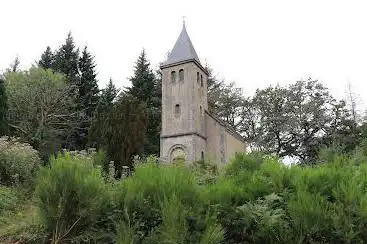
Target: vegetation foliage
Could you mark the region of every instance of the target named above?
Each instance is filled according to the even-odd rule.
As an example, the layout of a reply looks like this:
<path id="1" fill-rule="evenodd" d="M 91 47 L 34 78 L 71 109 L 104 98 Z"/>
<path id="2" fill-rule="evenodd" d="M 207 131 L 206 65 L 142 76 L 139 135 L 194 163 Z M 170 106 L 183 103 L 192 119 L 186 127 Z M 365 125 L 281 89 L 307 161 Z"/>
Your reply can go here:
<path id="1" fill-rule="evenodd" d="M 366 227 L 367 223 L 367 122 L 358 119 L 352 97 L 352 109 L 348 109 L 345 102 L 336 100 L 320 82 L 315 80 L 299 81 L 287 86 L 272 86 L 258 90 L 253 97 L 245 98 L 235 84 L 216 79 L 209 66 L 208 90 L 209 110 L 244 135 L 254 153 L 237 155 L 223 167 L 204 161 L 189 164 L 180 159 L 169 165 L 161 164 L 155 155 L 159 155 L 159 140 L 161 105 L 161 75 L 154 73 L 144 50 L 139 57 L 130 80 L 132 84 L 120 93 L 111 80 L 102 91 L 98 86 L 94 58 L 85 46 L 81 54 L 70 32 L 64 44 L 54 51 L 48 46 L 37 65 L 27 70 L 19 70 L 19 58 L 0 76 L 0 137 L 0 179 L 0 242 L 17 243 L 202 243 L 367 243 Z M 279 158 L 296 157 L 302 165 L 284 165 Z M 61 149 L 84 150 L 87 145 L 97 148 L 89 151 L 67 152 Z M 136 155 L 144 156 L 136 161 Z"/>
<path id="2" fill-rule="evenodd" d="M 28 187 L 32 185 L 36 174 L 41 164 L 38 152 L 29 145 L 30 144 L 20 142 L 19 139 L 13 138 L 4 137 L 0 137 L 0 184 L 9 186 L 22 185 Z"/>
<path id="3" fill-rule="evenodd" d="M 3 223 L 9 223 L 20 207 L 13 203 L 32 205 L 39 209 L 13 221 L 22 221 L 23 226 L 16 229 L 0 228 L 0 233 L 5 240 L 14 239 L 52 243 L 86 242 L 103 243 L 109 242 L 118 243 L 362 243 L 366 242 L 365 227 L 367 223 L 367 193 L 365 187 L 367 180 L 367 169 L 365 147 L 361 144 L 359 149 L 348 155 L 335 148 L 325 148 L 319 155 L 320 164 L 316 166 L 284 165 L 276 158 L 260 154 L 238 154 L 223 168 L 217 168 L 206 162 L 200 162 L 190 165 L 180 162 L 169 165 L 157 164 L 157 159 L 152 157 L 136 162 L 134 174 L 111 182 L 107 175 L 102 174 L 103 156 L 101 152 L 92 156 L 83 153 L 73 154 L 65 153 L 51 158 L 49 166 L 44 166 L 38 175 L 34 201 L 29 202 L 19 201 L 19 191 L 12 187 L 1 187 L 1 200 L 0 209 Z M 29 221 L 29 214 L 33 214 L 33 220 Z"/>

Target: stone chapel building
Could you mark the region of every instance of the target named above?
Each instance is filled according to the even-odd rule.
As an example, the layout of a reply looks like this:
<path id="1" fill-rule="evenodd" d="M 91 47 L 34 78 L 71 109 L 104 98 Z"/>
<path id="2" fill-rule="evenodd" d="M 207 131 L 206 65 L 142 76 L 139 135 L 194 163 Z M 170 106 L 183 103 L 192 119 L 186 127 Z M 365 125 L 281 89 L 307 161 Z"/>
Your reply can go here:
<path id="1" fill-rule="evenodd" d="M 237 152 L 244 152 L 246 147 L 243 137 L 225 123 L 212 114 L 208 113 L 207 88 L 207 81 L 208 73 L 201 64 L 197 54 L 188 35 L 184 24 L 181 32 L 175 44 L 166 61 L 162 63 L 160 67 L 162 71 L 162 126 L 160 144 L 160 157 L 163 162 L 171 162 L 178 158 L 184 158 L 188 161 L 194 161 L 207 159 L 214 163 L 225 163 Z"/>

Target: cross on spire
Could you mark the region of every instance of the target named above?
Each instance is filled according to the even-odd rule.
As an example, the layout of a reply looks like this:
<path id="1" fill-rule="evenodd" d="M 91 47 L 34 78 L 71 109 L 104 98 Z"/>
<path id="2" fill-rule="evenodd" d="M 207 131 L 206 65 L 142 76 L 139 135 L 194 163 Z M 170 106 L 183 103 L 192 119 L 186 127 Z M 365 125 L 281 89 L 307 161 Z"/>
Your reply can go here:
<path id="1" fill-rule="evenodd" d="M 183 22 L 183 26 L 185 26 L 186 22 L 186 16 L 182 16 Z"/>

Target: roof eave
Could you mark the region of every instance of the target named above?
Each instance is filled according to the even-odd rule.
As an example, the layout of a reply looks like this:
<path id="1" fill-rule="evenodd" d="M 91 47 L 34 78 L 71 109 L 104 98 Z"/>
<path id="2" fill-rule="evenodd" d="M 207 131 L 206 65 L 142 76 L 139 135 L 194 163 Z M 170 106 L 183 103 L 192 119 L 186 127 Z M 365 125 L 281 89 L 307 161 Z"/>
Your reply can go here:
<path id="1" fill-rule="evenodd" d="M 160 69 L 163 69 L 179 65 L 187 63 L 194 62 L 206 75 L 210 75 L 209 74 L 205 68 L 195 59 L 186 59 L 188 60 L 184 60 L 176 62 L 168 63 L 169 64 L 165 63 L 164 63 L 160 65 Z"/>

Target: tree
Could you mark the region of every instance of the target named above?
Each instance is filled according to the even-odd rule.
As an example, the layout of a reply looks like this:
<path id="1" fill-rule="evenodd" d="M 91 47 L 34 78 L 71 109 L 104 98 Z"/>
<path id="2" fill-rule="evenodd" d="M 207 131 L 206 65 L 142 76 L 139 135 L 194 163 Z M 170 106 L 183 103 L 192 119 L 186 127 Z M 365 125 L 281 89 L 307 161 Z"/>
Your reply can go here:
<path id="1" fill-rule="evenodd" d="M 50 47 L 48 45 L 45 51 L 41 56 L 41 58 L 38 63 L 40 67 L 45 69 L 49 69 L 53 68 L 54 62 L 54 55 Z"/>
<path id="2" fill-rule="evenodd" d="M 144 49 L 138 58 L 138 59 L 134 68 L 134 75 L 130 79 L 132 86 L 126 89 L 126 93 L 135 97 L 146 105 L 146 112 L 148 121 L 146 135 L 146 139 L 144 143 L 144 155 L 155 154 L 159 154 L 160 133 L 161 115 L 161 88 L 160 83 L 153 72 L 147 59 L 146 54 Z"/>
<path id="3" fill-rule="evenodd" d="M 8 110 L 8 106 L 7 97 L 5 89 L 5 81 L 0 76 L 0 137 L 7 134 L 8 130 L 7 131 L 8 125 L 7 118 Z"/>
<path id="4" fill-rule="evenodd" d="M 80 74 L 78 86 L 78 94 L 75 102 L 76 102 L 77 110 L 82 118 L 83 118 L 79 127 L 74 136 L 75 142 L 75 147 L 80 149 L 85 148 L 88 138 L 88 131 L 93 114 L 97 106 L 99 97 L 99 90 L 96 78 L 97 75 L 95 71 L 96 66 L 94 62 L 94 57 L 88 52 L 87 47 L 85 47 L 79 60 L 79 68 Z"/>
<path id="5" fill-rule="evenodd" d="M 104 130 L 104 141 L 107 142 L 106 149 L 109 159 L 114 161 L 117 172 L 117 177 L 120 177 L 122 172 L 122 166 L 126 165 L 128 166 L 132 166 L 132 157 L 143 152 L 144 146 L 147 122 L 146 109 L 144 105 L 136 98 L 130 95 L 124 94 L 119 97 L 107 117 Z"/>
<path id="6" fill-rule="evenodd" d="M 112 105 L 113 102 L 117 96 L 119 92 L 119 89 L 117 89 L 113 82 L 112 78 L 110 78 L 109 82 L 106 87 L 106 88 L 102 90 L 102 93 L 100 97 L 99 104 L 105 105 L 108 106 Z"/>
<path id="7" fill-rule="evenodd" d="M 290 135 L 289 124 L 287 123 L 289 119 L 289 108 L 287 104 L 287 97 L 288 91 L 284 88 L 278 86 L 274 87 L 270 87 L 262 90 L 257 90 L 252 102 L 251 103 L 255 106 L 255 110 L 258 114 L 258 124 L 256 133 L 253 137 L 259 145 L 257 147 L 264 149 L 269 153 L 275 153 L 281 156 L 285 156 L 284 145 L 291 140 Z"/>
<path id="8" fill-rule="evenodd" d="M 51 71 L 40 68 L 32 67 L 29 71 L 5 73 L 6 93 L 8 97 L 9 117 L 9 127 L 11 135 L 22 138 L 40 151 L 42 156 L 47 158 L 49 154 L 60 150 L 65 136 L 68 132 L 74 130 L 75 125 L 74 120 L 75 114 L 72 114 L 69 109 L 72 102 L 70 95 L 70 88 L 67 84 L 63 75 Z"/>
<path id="9" fill-rule="evenodd" d="M 208 89 L 208 108 L 209 112 L 213 114 L 217 114 L 218 106 L 217 102 L 218 103 L 221 92 L 221 88 L 222 89 L 224 85 L 224 81 L 219 81 L 215 75 L 213 73 L 213 69 L 207 64 L 206 63 L 205 68 L 208 73 L 207 85 Z"/>
<path id="10" fill-rule="evenodd" d="M 94 60 L 94 58 L 88 51 L 86 46 L 83 50 L 81 58 L 79 60 L 80 77 L 79 90 L 78 88 L 79 94 L 78 98 L 81 109 L 85 112 L 88 117 L 91 117 L 98 103 L 99 96 L 99 90 L 96 77 L 97 75 L 95 69 L 96 66 Z"/>
<path id="11" fill-rule="evenodd" d="M 76 49 L 73 38 L 71 32 L 69 32 L 65 42 L 56 52 L 55 54 L 54 69 L 57 72 L 65 74 L 68 82 L 72 85 L 76 92 L 78 86 L 79 80 L 78 61 L 79 63 L 79 49 Z"/>
<path id="12" fill-rule="evenodd" d="M 234 82 L 228 84 L 223 80 L 219 80 L 214 74 L 213 76 L 213 71 L 207 63 L 205 67 L 208 73 L 208 108 L 209 112 L 217 116 L 235 129 L 239 131 L 239 126 L 241 122 L 241 118 L 240 115 L 242 107 L 243 98 L 242 94 L 241 89 L 237 88 Z"/>
<path id="13" fill-rule="evenodd" d="M 242 109 L 243 98 L 241 89 L 236 87 L 234 82 L 226 85 L 222 85 L 219 91 L 219 95 L 218 99 L 215 103 L 216 108 L 216 115 L 235 129 L 238 130 L 238 127 L 241 122 L 240 114 Z"/>
<path id="14" fill-rule="evenodd" d="M 117 96 L 119 91 L 115 86 L 111 78 L 109 82 L 105 89 L 103 89 L 96 109 L 93 116 L 91 124 L 89 128 L 88 135 L 88 142 L 89 146 L 100 148 L 105 148 L 108 144 L 106 133 L 107 133 L 108 126 L 106 118 L 110 115 L 113 108 L 113 103 Z"/>
<path id="15" fill-rule="evenodd" d="M 254 97 L 245 100 L 241 114 L 241 123 L 239 127 L 241 132 L 252 146 L 252 148 L 262 150 L 268 153 L 273 153 L 281 157 L 289 156 L 298 158 L 303 162 L 314 162 L 321 147 L 328 145 L 338 140 L 348 144 L 348 148 L 354 147 L 350 141 L 354 140 L 356 134 L 351 135 L 351 118 L 344 101 L 338 101 L 330 95 L 328 89 L 316 80 L 309 79 L 306 81 L 299 81 L 286 87 L 269 87 L 261 90 L 257 90 Z M 341 134 L 348 135 L 348 137 L 340 137 Z"/>

